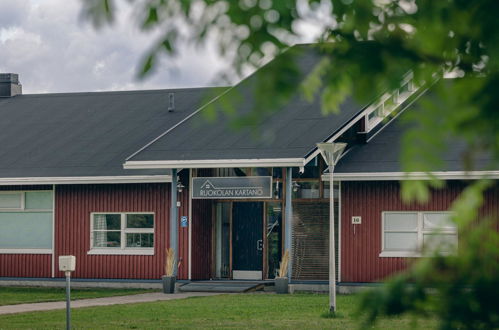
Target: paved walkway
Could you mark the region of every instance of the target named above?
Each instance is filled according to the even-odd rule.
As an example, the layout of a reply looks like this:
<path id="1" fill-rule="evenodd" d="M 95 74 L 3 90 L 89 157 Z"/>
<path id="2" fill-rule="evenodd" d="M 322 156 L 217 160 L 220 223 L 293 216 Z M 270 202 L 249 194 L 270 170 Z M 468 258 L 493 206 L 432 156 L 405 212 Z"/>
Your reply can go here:
<path id="1" fill-rule="evenodd" d="M 169 300 L 182 299 L 190 297 L 219 295 L 220 293 L 193 292 L 169 294 L 155 292 L 153 293 L 149 293 L 132 295 L 111 297 L 88 299 L 83 299 L 71 301 L 71 308 L 77 308 L 97 306 L 103 306 L 121 304 L 125 304 L 149 302 Z M 0 306 L 0 314 L 8 314 L 51 310 L 62 309 L 66 308 L 66 301 L 60 301 L 58 302 L 53 302 L 35 303 L 11 305 Z"/>

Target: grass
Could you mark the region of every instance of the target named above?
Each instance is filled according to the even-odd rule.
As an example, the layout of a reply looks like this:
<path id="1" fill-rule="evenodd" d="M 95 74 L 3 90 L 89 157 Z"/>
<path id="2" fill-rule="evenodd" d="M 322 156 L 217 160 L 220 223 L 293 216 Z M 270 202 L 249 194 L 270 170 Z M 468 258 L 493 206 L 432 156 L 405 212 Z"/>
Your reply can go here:
<path id="1" fill-rule="evenodd" d="M 0 306 L 5 305 L 42 302 L 63 301 L 65 300 L 65 288 L 28 287 L 0 287 Z M 81 299 L 105 297 L 135 294 L 154 291 L 153 290 L 137 289 L 114 289 L 94 288 L 90 289 L 78 288 L 71 288 L 71 299 Z"/>
<path id="2" fill-rule="evenodd" d="M 328 303 L 328 295 L 305 294 L 283 295 L 256 293 L 254 294 L 224 295 L 205 297 L 196 297 L 169 301 L 101 307 L 92 307 L 72 310 L 72 324 L 73 328 L 100 329 L 123 329 L 206 328 L 216 329 L 225 328 L 261 329 L 265 328 L 330 329 L 355 329 L 360 327 L 359 316 L 355 313 L 359 296 L 338 296 L 337 300 L 338 312 L 336 317 L 329 317 L 327 309 Z M 62 329 L 65 325 L 65 310 L 5 315 L 0 315 L 0 329 L 23 329 L 27 328 L 48 329 Z M 401 329 L 418 327 L 429 329 L 436 328 L 436 322 L 432 320 L 421 320 L 416 323 L 412 317 L 384 319 L 376 324 L 375 329 Z"/>

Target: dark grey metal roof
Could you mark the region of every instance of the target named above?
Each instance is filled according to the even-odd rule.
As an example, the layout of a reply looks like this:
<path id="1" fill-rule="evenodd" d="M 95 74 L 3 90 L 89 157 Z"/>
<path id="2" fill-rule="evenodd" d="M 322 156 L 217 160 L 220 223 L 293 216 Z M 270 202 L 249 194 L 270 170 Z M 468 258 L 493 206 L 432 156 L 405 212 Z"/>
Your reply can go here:
<path id="1" fill-rule="evenodd" d="M 227 100 L 242 99 L 233 110 L 239 116 L 248 114 L 255 106 L 254 92 L 255 86 L 268 76 L 277 58 L 259 70 L 213 102 L 210 107 L 217 110 L 218 116 L 217 121 L 207 121 L 203 110 L 128 159 L 130 161 L 216 160 L 304 158 L 315 149 L 316 143 L 324 141 L 351 120 L 351 119 L 364 108 L 350 100 L 343 103 L 339 113 L 325 116 L 321 111 L 321 102 L 318 96 L 313 103 L 306 102 L 299 93 L 295 93 L 288 102 L 272 111 L 260 111 L 257 121 L 247 121 L 236 129 L 230 127 L 230 123 L 233 118 L 222 110 Z M 303 50 L 295 60 L 302 75 L 309 73 L 320 58 L 316 48 L 306 45 L 298 47 Z M 263 97 L 260 93 L 256 97 Z"/>
<path id="2" fill-rule="evenodd" d="M 206 88 L 194 88 L 190 89 L 136 91 L 124 92 L 101 92 L 57 94 L 23 95 L 0 99 L 0 178 L 35 177 L 125 176 L 138 175 L 168 174 L 167 170 L 142 170 L 132 171 L 123 169 L 123 163 L 126 157 L 199 108 L 209 94 L 224 89 Z M 175 112 L 168 111 L 170 93 L 174 93 Z"/>
<path id="3" fill-rule="evenodd" d="M 400 161 L 401 157 L 402 143 L 403 136 L 411 126 L 409 122 L 403 120 L 408 111 L 418 111 L 419 106 L 417 102 L 396 118 L 381 129 L 381 131 L 365 144 L 356 146 L 349 150 L 340 160 L 335 169 L 335 173 L 374 173 L 403 172 Z M 463 155 L 467 148 L 467 144 L 463 141 L 452 139 L 452 141 L 446 144 L 446 148 L 440 156 L 444 165 L 433 168 L 423 168 L 414 170 L 415 172 L 438 171 L 464 171 L 463 162 Z M 491 170 L 492 158 L 491 154 L 482 154 L 475 158 L 475 162 L 473 165 L 473 170 Z"/>

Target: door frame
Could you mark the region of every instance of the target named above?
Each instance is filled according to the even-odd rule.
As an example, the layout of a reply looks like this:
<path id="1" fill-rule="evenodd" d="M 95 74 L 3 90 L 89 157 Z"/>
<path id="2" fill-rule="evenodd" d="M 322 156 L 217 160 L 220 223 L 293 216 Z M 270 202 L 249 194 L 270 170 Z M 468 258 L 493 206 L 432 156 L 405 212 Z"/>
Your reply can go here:
<path id="1" fill-rule="evenodd" d="M 229 279 L 233 281 L 233 239 L 232 235 L 233 227 L 233 208 L 234 202 L 256 202 L 263 203 L 262 218 L 263 216 L 262 227 L 262 238 L 263 242 L 262 257 L 262 280 L 268 279 L 267 272 L 268 272 L 267 241 L 266 229 L 267 223 L 267 204 L 268 200 L 242 199 L 229 200 L 225 199 L 223 200 L 214 200 L 214 207 L 212 207 L 212 242 L 216 242 L 216 226 L 217 204 L 222 203 L 229 203 L 230 212 L 229 213 L 229 259 L 230 257 L 229 264 L 230 269 L 229 272 Z M 212 260 L 211 278 L 216 278 L 216 244 L 212 244 L 211 258 Z"/>

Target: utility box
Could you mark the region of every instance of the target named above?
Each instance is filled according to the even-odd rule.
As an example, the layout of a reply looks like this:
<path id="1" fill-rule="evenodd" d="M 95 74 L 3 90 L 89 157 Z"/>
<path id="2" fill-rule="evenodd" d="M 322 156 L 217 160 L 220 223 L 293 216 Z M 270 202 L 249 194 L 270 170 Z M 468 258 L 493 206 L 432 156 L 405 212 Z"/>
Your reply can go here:
<path id="1" fill-rule="evenodd" d="M 76 261 L 76 257 L 74 256 L 59 256 L 59 270 L 65 272 L 70 272 L 75 271 Z"/>

